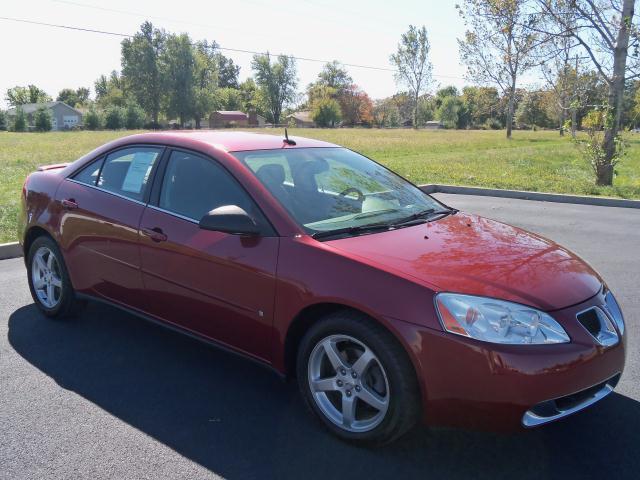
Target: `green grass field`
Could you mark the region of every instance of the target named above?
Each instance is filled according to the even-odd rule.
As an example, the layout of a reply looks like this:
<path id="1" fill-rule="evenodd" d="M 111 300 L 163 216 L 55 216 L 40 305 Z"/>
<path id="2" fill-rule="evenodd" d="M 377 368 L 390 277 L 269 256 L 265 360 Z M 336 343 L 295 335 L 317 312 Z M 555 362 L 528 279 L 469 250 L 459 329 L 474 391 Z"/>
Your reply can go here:
<path id="1" fill-rule="evenodd" d="M 356 129 L 291 129 L 289 134 L 316 138 L 346 146 L 377 160 L 418 184 L 429 183 L 440 183 L 563 193 L 597 195 L 628 198 L 640 198 L 640 135 L 628 135 L 629 153 L 616 168 L 617 173 L 613 187 L 595 187 L 591 170 L 569 138 L 560 138 L 557 132 L 515 131 L 513 140 L 506 140 L 503 131 L 431 131 Z M 39 165 L 71 161 L 110 140 L 133 132 L 100 132 L 0 133 L 0 243 L 14 240 L 20 190 L 26 175 Z M 279 130 L 265 129 L 252 131 L 280 134 Z"/>

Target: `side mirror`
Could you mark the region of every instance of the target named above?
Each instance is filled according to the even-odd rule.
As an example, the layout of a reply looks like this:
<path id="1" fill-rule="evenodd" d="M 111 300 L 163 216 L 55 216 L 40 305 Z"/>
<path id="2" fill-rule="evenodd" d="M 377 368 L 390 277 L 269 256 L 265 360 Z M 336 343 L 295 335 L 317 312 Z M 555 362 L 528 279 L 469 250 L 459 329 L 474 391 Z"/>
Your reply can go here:
<path id="1" fill-rule="evenodd" d="M 246 235 L 251 236 L 260 234 L 258 226 L 252 217 L 243 209 L 235 205 L 225 205 L 212 210 L 201 218 L 199 223 L 199 227 L 204 230 L 216 231 L 240 235 Z"/>

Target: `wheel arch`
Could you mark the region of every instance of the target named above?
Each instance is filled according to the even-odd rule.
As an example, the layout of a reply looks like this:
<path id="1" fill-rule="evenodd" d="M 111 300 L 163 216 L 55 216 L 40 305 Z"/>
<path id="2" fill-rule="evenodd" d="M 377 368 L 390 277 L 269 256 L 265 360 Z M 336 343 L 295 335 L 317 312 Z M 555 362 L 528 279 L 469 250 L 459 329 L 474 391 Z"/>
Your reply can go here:
<path id="1" fill-rule="evenodd" d="M 400 345 L 407 356 L 412 367 L 416 380 L 420 386 L 420 395 L 424 396 L 426 393 L 424 389 L 424 383 L 419 374 L 419 366 L 412 350 L 396 329 L 392 328 L 387 321 L 382 320 L 367 312 L 361 309 L 341 303 L 326 302 L 309 305 L 302 309 L 293 319 L 290 323 L 285 337 L 284 350 L 284 356 L 285 378 L 295 378 L 296 372 L 296 361 L 298 348 L 302 339 L 311 326 L 325 316 L 338 311 L 349 311 L 365 317 L 389 333 L 392 338 Z"/>
<path id="2" fill-rule="evenodd" d="M 55 242 L 55 239 L 51 233 L 46 229 L 38 225 L 35 225 L 28 228 L 23 241 L 23 257 L 25 262 L 27 261 L 27 257 L 31 246 L 36 239 L 42 236 L 46 236 L 50 238 Z"/>

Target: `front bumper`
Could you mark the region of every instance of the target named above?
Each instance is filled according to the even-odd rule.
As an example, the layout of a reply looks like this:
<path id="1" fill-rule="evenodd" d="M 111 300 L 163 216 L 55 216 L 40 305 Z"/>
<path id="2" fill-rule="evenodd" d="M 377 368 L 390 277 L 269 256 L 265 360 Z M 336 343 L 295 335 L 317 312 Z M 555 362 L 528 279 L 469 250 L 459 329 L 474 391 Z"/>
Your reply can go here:
<path id="1" fill-rule="evenodd" d="M 603 295 L 599 294 L 583 303 L 566 309 L 549 313 L 564 326 L 571 339 L 571 343 L 552 345 L 524 345 L 520 346 L 490 344 L 410 324 L 404 324 L 397 326 L 414 356 L 414 361 L 422 384 L 424 419 L 430 425 L 443 425 L 507 431 L 540 425 L 565 417 L 591 405 L 611 392 L 624 368 L 625 358 L 626 336 L 619 333 L 619 343 L 606 347 L 599 344 L 576 319 L 576 314 L 588 308 L 605 304 Z"/>

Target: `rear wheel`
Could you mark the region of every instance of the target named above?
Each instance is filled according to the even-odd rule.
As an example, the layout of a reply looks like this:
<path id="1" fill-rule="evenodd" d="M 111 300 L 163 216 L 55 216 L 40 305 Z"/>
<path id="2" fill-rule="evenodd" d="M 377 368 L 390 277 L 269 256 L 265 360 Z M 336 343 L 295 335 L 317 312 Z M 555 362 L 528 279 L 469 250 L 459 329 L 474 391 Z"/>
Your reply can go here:
<path id="1" fill-rule="evenodd" d="M 360 443 L 381 444 L 390 442 L 408 431 L 416 422 L 419 416 L 419 394 L 414 370 L 406 353 L 390 333 L 364 316 L 357 313 L 345 311 L 331 315 L 312 327 L 303 339 L 298 352 L 297 371 L 298 383 L 307 404 L 329 430 L 343 439 Z"/>
<path id="2" fill-rule="evenodd" d="M 27 260 L 28 280 L 31 294 L 36 304 L 44 314 L 50 317 L 62 318 L 76 313 L 82 302 L 77 302 L 62 255 L 56 243 L 49 236 L 41 236 L 34 240 L 29 249 Z"/>

